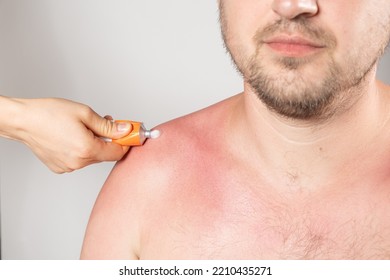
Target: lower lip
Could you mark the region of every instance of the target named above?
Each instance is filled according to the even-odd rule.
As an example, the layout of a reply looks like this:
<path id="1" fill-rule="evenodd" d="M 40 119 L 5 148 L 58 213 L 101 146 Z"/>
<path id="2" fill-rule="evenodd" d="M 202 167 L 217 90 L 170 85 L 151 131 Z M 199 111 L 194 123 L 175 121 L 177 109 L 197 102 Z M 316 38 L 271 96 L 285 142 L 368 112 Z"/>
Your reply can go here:
<path id="1" fill-rule="evenodd" d="M 285 56 L 292 57 L 301 57 L 305 56 L 310 55 L 321 50 L 322 49 L 321 47 L 317 47 L 310 45 L 300 44 L 282 43 L 278 43 L 274 42 L 276 43 L 267 43 L 267 44 L 271 49 L 280 54 Z"/>

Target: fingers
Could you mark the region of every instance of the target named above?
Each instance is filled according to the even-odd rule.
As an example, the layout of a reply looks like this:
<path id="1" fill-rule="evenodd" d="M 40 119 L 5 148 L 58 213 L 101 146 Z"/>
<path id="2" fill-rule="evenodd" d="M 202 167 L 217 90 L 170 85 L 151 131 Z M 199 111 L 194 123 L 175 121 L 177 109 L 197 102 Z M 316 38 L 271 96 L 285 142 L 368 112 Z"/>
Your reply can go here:
<path id="1" fill-rule="evenodd" d="M 54 162 L 52 158 L 50 162 L 45 162 L 44 158 L 40 157 L 43 163 L 50 169 L 54 172 L 59 174 L 64 173 L 72 172 L 83 168 L 89 165 L 106 161 L 118 161 L 122 159 L 124 155 L 129 151 L 129 147 L 123 147 L 117 144 L 104 142 L 104 141 L 97 137 L 88 145 L 78 151 L 75 149 L 73 152 L 72 156 L 59 159 Z"/>
<path id="2" fill-rule="evenodd" d="M 108 138 L 117 139 L 122 138 L 130 133 L 132 129 L 132 124 L 129 122 L 111 122 L 110 120 L 111 125 L 114 127 L 111 131 L 111 136 Z"/>
<path id="3" fill-rule="evenodd" d="M 94 134 L 99 136 L 114 139 L 118 139 L 123 137 L 127 135 L 131 132 L 132 126 L 130 122 L 113 122 L 111 116 L 107 116 L 103 118 L 93 111 L 91 110 L 89 114 L 83 118 L 83 122 Z"/>
<path id="4" fill-rule="evenodd" d="M 119 145 L 115 143 L 106 142 L 96 137 L 95 142 L 96 152 L 93 157 L 96 161 L 100 162 L 105 161 L 117 161 L 121 159 L 129 150 L 129 147 Z"/>
<path id="5" fill-rule="evenodd" d="M 20 129 L 12 129 L 16 131 L 21 130 L 23 134 L 19 133 L 17 139 L 26 144 L 49 169 L 56 173 L 60 173 L 71 172 L 75 170 L 80 169 L 91 164 L 106 161 L 118 161 L 128 152 L 129 148 L 113 143 L 106 143 L 100 137 L 115 139 L 124 137 L 131 132 L 132 126 L 130 122 L 124 122 L 114 123 L 111 116 L 101 117 L 88 106 L 83 104 L 61 99 L 35 99 L 33 100 L 28 100 L 29 107 L 29 111 L 34 118 L 29 118 L 28 130 Z M 50 130 L 43 129 L 50 126 Z M 35 125 L 39 123 L 38 127 Z"/>
<path id="6" fill-rule="evenodd" d="M 117 144 L 104 141 L 99 137 L 102 137 L 116 139 L 126 136 L 131 132 L 132 126 L 130 122 L 113 122 L 111 116 L 105 116 L 104 118 L 100 116 L 91 109 L 90 112 L 82 117 L 82 121 L 86 128 L 93 132 L 93 136 L 91 132 L 92 141 L 88 141 L 82 155 L 80 158 L 84 159 L 83 165 L 88 165 L 94 163 L 106 161 L 118 161 L 128 152 L 129 148 Z"/>

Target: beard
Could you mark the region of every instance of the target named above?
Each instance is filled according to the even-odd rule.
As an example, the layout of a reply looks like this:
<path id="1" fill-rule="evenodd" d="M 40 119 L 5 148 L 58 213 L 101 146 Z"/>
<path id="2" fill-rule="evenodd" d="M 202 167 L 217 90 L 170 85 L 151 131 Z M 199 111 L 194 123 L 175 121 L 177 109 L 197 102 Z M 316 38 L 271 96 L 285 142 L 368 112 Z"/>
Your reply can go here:
<path id="1" fill-rule="evenodd" d="M 253 60 L 249 65 L 249 74 L 246 80 L 263 103 L 271 110 L 285 117 L 304 120 L 328 118 L 335 113 L 330 104 L 333 104 L 338 96 L 337 93 L 343 90 L 343 86 L 339 78 L 341 70 L 333 63 L 321 81 L 307 81 L 301 76 L 293 74 L 279 75 L 276 77 L 269 75 L 267 71 Z M 298 69 L 300 66 L 296 59 L 291 58 L 281 62 L 283 68 L 281 72 L 295 71 L 292 68 Z"/>
<path id="2" fill-rule="evenodd" d="M 257 50 L 249 59 L 244 57 L 240 53 L 235 56 L 229 48 L 226 33 L 226 22 L 221 14 L 222 33 L 226 48 L 230 54 L 236 67 L 261 101 L 271 110 L 284 117 L 303 120 L 328 119 L 337 112 L 351 105 L 352 100 L 357 100 L 361 94 L 359 90 L 353 90 L 360 87 L 368 74 L 375 66 L 379 58 L 383 53 L 388 41 L 373 53 L 354 54 L 344 58 L 343 63 L 337 63 L 333 57 L 333 52 L 337 44 L 336 39 L 331 32 L 311 25 L 305 18 L 299 18 L 292 20 L 280 20 L 257 32 L 253 39 Z M 326 47 L 324 52 L 313 56 L 303 57 L 269 57 L 261 51 L 264 44 L 264 39 L 281 31 L 287 33 L 295 33 L 302 34 L 306 37 L 320 43 Z M 263 62 L 272 60 L 272 65 Z"/>
<path id="3" fill-rule="evenodd" d="M 305 77 L 306 72 L 300 73 L 299 70 L 308 62 L 302 62 L 297 58 L 284 58 L 279 62 L 281 70 L 276 74 L 272 74 L 254 60 L 251 60 L 248 66 L 248 74 L 245 79 L 259 99 L 272 111 L 284 117 L 300 120 L 324 120 L 329 119 L 337 113 L 341 113 L 347 110 L 362 96 L 364 89 L 364 82 L 366 78 L 375 66 L 377 60 L 373 61 L 362 69 L 357 69 L 352 73 L 346 73 L 333 59 L 327 64 L 326 71 L 321 74 L 320 78 L 310 77 Z"/>

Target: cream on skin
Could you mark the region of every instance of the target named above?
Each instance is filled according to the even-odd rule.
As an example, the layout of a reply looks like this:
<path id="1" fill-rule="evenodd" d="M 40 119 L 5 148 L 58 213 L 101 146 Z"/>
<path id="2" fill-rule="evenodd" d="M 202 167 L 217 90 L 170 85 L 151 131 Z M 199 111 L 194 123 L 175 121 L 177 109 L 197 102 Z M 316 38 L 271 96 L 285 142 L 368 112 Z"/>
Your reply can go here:
<path id="1" fill-rule="evenodd" d="M 160 137 L 161 133 L 161 131 L 156 129 L 149 131 L 148 131 L 147 136 L 145 132 L 146 139 L 147 138 L 154 139 L 158 139 L 156 138 Z"/>

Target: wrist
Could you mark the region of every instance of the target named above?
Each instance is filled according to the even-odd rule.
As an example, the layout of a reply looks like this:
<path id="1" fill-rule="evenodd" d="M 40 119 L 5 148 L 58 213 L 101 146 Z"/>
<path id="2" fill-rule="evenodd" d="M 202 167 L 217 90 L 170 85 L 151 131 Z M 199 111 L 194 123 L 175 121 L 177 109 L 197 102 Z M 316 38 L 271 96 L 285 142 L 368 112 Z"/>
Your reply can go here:
<path id="1" fill-rule="evenodd" d="M 22 140 L 21 136 L 24 130 L 23 127 L 23 122 L 24 124 L 23 118 L 27 111 L 24 107 L 24 103 L 22 99 L 12 98 L 0 96 L 0 136 L 11 139 L 16 140 Z"/>

